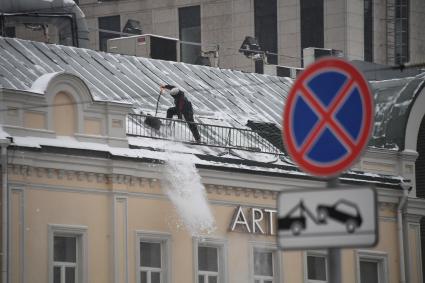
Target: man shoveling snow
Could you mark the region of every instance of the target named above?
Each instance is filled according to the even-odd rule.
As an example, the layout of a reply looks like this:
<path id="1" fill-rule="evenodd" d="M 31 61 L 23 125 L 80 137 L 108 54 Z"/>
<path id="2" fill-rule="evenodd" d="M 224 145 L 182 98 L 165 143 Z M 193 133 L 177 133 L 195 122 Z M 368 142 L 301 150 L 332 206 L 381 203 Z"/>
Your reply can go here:
<path id="1" fill-rule="evenodd" d="M 191 102 L 186 98 L 183 91 L 176 87 L 172 85 L 162 85 L 160 88 L 161 95 L 165 89 L 173 97 L 175 106 L 171 107 L 167 110 L 167 118 L 171 118 L 175 115 L 177 115 L 179 119 L 182 119 L 182 115 L 187 122 L 195 140 L 199 143 L 201 139 L 198 129 L 194 121 L 193 115 L 193 110 Z"/>

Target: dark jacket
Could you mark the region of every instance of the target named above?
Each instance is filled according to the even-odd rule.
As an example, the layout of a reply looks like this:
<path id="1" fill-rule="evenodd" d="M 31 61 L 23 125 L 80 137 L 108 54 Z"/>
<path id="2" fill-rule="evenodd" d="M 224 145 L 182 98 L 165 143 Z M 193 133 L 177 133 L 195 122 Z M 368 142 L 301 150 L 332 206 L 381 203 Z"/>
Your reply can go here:
<path id="1" fill-rule="evenodd" d="M 173 97 L 175 106 L 171 107 L 167 110 L 167 118 L 171 118 L 175 115 L 177 115 L 179 119 L 182 119 L 182 116 L 184 116 L 184 119 L 188 122 L 189 128 L 195 138 L 196 142 L 201 142 L 201 137 L 197 127 L 196 123 L 194 123 L 193 110 L 191 102 L 186 98 L 183 91 L 179 90 Z M 172 90 L 175 86 L 170 85 L 162 86 L 168 90 Z"/>
<path id="2" fill-rule="evenodd" d="M 191 102 L 186 98 L 183 91 L 179 90 L 178 94 L 173 96 L 175 108 L 176 108 L 176 113 L 181 120 L 181 118 L 182 114 L 186 116 L 190 115 L 191 117 L 193 114 L 193 110 Z M 166 85 L 163 87 L 169 90 L 170 90 L 176 86 L 170 85 Z"/>

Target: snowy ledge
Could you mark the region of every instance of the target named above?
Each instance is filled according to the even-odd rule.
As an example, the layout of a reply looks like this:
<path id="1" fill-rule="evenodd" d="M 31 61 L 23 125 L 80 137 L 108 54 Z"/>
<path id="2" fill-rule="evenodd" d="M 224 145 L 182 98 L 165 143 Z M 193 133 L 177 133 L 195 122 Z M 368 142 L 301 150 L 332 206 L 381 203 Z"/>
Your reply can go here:
<path id="1" fill-rule="evenodd" d="M 169 154 L 165 149 L 172 148 L 173 153 L 180 154 L 182 159 L 196 164 L 196 168 L 215 169 L 213 170 L 245 173 L 250 174 L 312 180 L 321 180 L 311 176 L 299 170 L 296 166 L 283 162 L 276 164 L 266 163 L 253 160 L 239 159 L 232 156 L 220 156 L 202 153 L 202 150 L 190 148 L 184 145 L 173 142 L 164 142 L 163 146 L 163 151 L 149 149 L 131 148 L 117 148 L 102 144 L 86 142 L 81 142 L 72 137 L 58 137 L 54 139 L 35 137 L 14 137 L 12 146 L 23 148 L 30 148 L 37 149 L 42 151 L 52 149 L 56 152 L 62 151 L 66 154 L 77 155 L 87 155 L 88 151 L 106 158 L 119 158 L 138 159 L 144 162 L 158 163 L 162 164 L 166 161 Z M 403 177 L 350 171 L 341 175 L 340 179 L 342 183 L 365 185 L 374 185 L 388 188 L 399 189 Z"/>

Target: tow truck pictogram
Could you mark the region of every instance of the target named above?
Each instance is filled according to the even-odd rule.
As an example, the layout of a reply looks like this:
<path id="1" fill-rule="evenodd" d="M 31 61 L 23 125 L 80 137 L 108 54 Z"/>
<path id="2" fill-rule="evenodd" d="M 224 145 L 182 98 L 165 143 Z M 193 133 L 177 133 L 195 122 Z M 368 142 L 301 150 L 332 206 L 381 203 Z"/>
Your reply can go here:
<path id="1" fill-rule="evenodd" d="M 345 225 L 348 233 L 354 233 L 357 228 L 361 226 L 362 220 L 358 207 L 353 203 L 343 199 L 337 201 L 334 205 L 317 205 L 317 217 L 305 206 L 303 200 L 302 200 L 287 213 L 285 217 L 279 219 L 278 224 L 280 230 L 291 230 L 293 235 L 298 236 L 301 232 L 301 231 L 306 229 L 307 217 L 308 217 L 317 225 L 322 225 L 326 224 L 328 219 L 332 219 Z M 299 210 L 300 214 L 299 216 L 292 215 Z"/>

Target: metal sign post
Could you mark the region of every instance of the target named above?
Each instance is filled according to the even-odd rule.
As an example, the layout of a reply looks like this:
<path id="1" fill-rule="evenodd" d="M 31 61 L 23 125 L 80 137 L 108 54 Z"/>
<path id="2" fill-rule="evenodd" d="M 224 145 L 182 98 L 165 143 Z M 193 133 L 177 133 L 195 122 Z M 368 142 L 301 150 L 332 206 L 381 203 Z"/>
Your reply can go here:
<path id="1" fill-rule="evenodd" d="M 329 283 L 338 283 L 342 282 L 341 273 L 342 268 L 341 267 L 341 252 L 339 248 L 329 248 L 328 251 L 329 264 L 327 266 L 329 277 Z M 337 187 L 339 182 L 337 178 L 333 179 L 332 179 L 327 182 L 327 188 L 335 188 Z"/>
<path id="2" fill-rule="evenodd" d="M 340 283 L 342 282 L 341 277 L 341 252 L 339 248 L 329 248 L 328 251 L 329 263 L 328 265 L 329 283 Z"/>
<path id="3" fill-rule="evenodd" d="M 330 178 L 325 188 L 285 191 L 280 193 L 278 201 L 278 243 L 280 248 L 286 250 L 303 250 L 311 248 L 327 248 L 329 261 L 328 267 L 329 283 L 341 283 L 341 247 L 370 247 L 376 245 L 378 238 L 376 191 L 369 187 L 351 187 L 338 185 L 337 176 L 351 167 L 366 147 L 373 127 L 374 107 L 372 92 L 362 74 L 353 66 L 344 60 L 335 58 L 326 58 L 318 61 L 304 70 L 295 82 L 287 98 L 283 115 L 282 137 L 287 151 L 291 158 L 303 171 L 322 178 Z"/>

